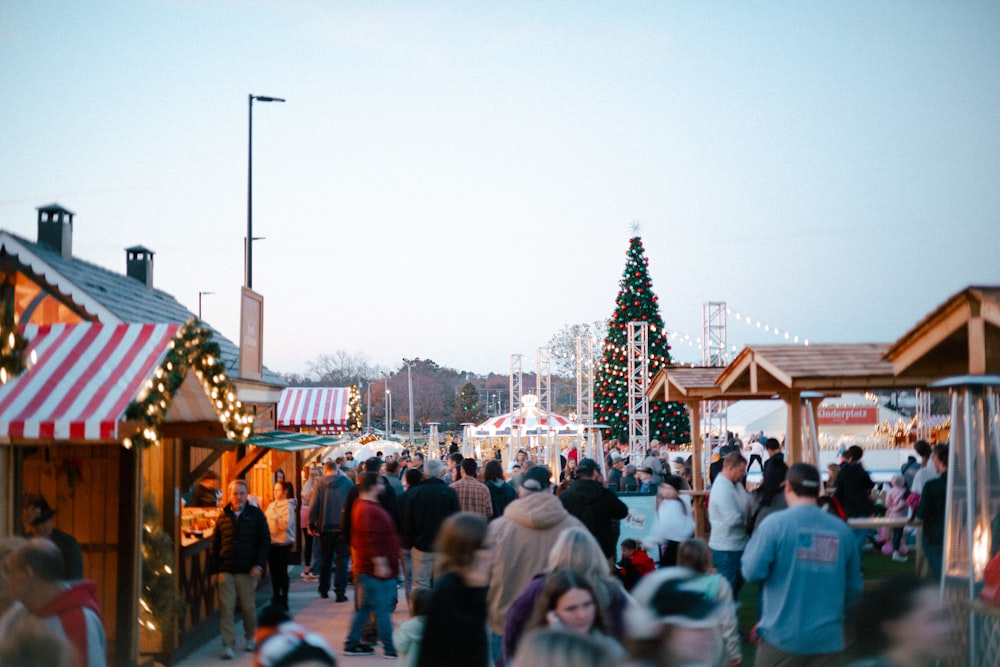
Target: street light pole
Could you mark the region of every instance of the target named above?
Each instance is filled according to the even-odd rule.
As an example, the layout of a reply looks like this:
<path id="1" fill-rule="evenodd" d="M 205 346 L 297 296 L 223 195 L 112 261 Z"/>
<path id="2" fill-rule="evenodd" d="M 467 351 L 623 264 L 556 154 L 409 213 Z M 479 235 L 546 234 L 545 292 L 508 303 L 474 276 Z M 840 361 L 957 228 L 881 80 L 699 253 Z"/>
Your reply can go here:
<path id="1" fill-rule="evenodd" d="M 252 130 L 253 104 L 255 100 L 261 102 L 286 102 L 283 98 L 270 97 L 250 94 L 248 98 L 249 111 L 248 132 L 248 190 L 247 213 L 247 231 L 245 243 L 245 284 L 248 289 L 252 289 L 252 244 L 254 240 L 252 226 L 252 140 L 253 134 Z"/>
<path id="2" fill-rule="evenodd" d="M 412 364 L 414 360 L 404 359 L 403 361 L 407 368 L 408 380 L 409 417 L 409 439 L 411 447 L 415 444 L 413 414 L 413 394 L 412 371 Z"/>
<path id="3" fill-rule="evenodd" d="M 212 291 L 198 291 L 198 316 L 199 320 L 202 320 L 202 299 L 203 295 L 212 295 L 215 293 Z"/>

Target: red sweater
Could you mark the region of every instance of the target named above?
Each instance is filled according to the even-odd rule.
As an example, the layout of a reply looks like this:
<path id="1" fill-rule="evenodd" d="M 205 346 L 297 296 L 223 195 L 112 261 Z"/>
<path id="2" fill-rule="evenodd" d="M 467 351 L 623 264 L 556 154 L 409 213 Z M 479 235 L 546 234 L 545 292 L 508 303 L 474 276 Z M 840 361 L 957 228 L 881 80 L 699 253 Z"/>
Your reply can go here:
<path id="1" fill-rule="evenodd" d="M 375 577 L 374 557 L 386 557 L 391 573 L 388 578 L 397 578 L 400 552 L 400 539 L 390 515 L 376 502 L 369 501 L 358 498 L 353 505 L 351 513 L 351 528 L 350 539 L 352 571 L 355 576 L 361 574 Z"/>

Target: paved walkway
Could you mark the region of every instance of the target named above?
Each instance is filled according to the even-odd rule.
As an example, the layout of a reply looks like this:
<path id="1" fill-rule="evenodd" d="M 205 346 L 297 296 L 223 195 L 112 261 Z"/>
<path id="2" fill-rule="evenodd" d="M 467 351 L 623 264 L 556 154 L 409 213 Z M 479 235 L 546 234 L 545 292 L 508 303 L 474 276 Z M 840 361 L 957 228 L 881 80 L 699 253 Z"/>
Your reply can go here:
<path id="1" fill-rule="evenodd" d="M 301 566 L 290 567 L 291 584 L 289 598 L 290 611 L 295 621 L 323 636 L 336 653 L 338 667 L 354 667 L 374 663 L 384 663 L 381 644 L 376 647 L 374 656 L 348 656 L 343 654 L 343 648 L 354 612 L 353 598 L 353 586 L 348 587 L 349 602 L 335 603 L 332 589 L 328 599 L 319 598 L 316 581 L 305 581 L 300 578 Z M 221 639 L 217 636 L 175 665 L 182 667 L 220 667 L 252 664 L 252 654 L 242 650 L 242 624 L 237 621 L 237 656 L 235 660 L 221 660 L 222 648 Z M 394 628 L 408 619 L 405 591 L 399 589 L 399 601 L 392 617 Z"/>

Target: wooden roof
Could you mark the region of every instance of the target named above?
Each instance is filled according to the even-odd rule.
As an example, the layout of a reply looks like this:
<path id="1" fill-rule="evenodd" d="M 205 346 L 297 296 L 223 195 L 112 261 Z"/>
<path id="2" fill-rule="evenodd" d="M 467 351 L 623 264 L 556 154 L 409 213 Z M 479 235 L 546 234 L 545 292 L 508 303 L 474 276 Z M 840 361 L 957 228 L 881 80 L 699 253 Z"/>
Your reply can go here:
<path id="1" fill-rule="evenodd" d="M 902 377 L 926 376 L 940 378 L 963 375 L 1000 374 L 1000 286 L 971 286 L 949 298 L 912 328 L 887 350 L 886 357 L 891 363 L 896 374 Z"/>
<path id="2" fill-rule="evenodd" d="M 654 378 L 646 395 L 652 400 L 687 402 L 694 400 L 737 400 L 763 397 L 756 394 L 737 395 L 735 391 L 733 394 L 722 394 L 718 381 L 719 375 L 724 371 L 724 367 L 695 367 L 677 366 L 661 369 Z"/>
<path id="3" fill-rule="evenodd" d="M 779 345 L 762 345 L 748 346 L 722 371 L 717 380 L 722 397 L 742 395 L 785 394 L 806 391 L 829 391 L 858 390 L 904 386 L 922 386 L 928 379 L 912 377 L 904 379 L 895 377 L 892 364 L 884 357 L 890 346 L 886 343 L 847 343 L 843 344 Z"/>

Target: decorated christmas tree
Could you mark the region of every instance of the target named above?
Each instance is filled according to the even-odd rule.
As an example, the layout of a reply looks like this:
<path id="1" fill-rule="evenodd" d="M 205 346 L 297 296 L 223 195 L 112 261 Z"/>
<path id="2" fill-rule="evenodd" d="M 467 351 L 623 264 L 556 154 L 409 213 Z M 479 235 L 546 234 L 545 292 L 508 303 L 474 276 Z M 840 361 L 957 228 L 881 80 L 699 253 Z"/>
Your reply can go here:
<path id="1" fill-rule="evenodd" d="M 347 426 L 348 430 L 352 432 L 360 432 L 363 428 L 363 414 L 361 400 L 360 390 L 357 384 L 352 384 L 349 388 L 349 398 Z"/>
<path id="2" fill-rule="evenodd" d="M 627 442 L 629 434 L 628 393 L 628 362 L 626 354 L 628 341 L 628 323 L 632 321 L 648 322 L 649 326 L 648 346 L 649 378 L 653 378 L 659 370 L 670 363 L 669 345 L 658 305 L 658 297 L 654 294 L 648 271 L 648 263 L 640 237 L 636 235 L 630 241 L 625 270 L 621 279 L 614 313 L 608 324 L 608 333 L 602 347 L 603 358 L 596 375 L 593 396 L 596 421 L 609 427 L 605 437 Z M 690 431 L 686 405 L 652 400 L 649 407 L 650 421 L 650 440 L 655 439 L 667 445 L 677 445 L 690 442 Z"/>

